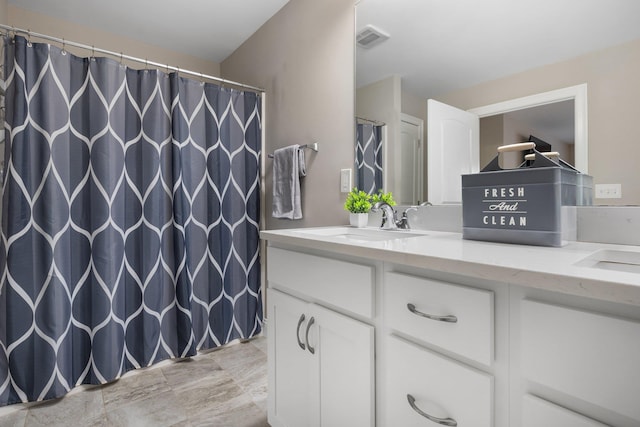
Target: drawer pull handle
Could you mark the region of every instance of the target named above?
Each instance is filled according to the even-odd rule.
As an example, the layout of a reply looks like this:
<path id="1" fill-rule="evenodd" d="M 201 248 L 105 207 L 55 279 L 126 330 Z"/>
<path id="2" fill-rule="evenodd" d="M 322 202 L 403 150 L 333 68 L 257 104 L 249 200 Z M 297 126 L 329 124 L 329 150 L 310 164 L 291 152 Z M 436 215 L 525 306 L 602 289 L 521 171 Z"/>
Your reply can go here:
<path id="1" fill-rule="evenodd" d="M 435 423 L 442 425 L 449 426 L 453 426 L 453 427 L 457 426 L 457 422 L 451 418 L 439 418 L 428 414 L 421 410 L 415 403 L 415 398 L 409 394 L 407 394 L 407 399 L 412 409 L 416 412 L 422 416 Z"/>
<path id="2" fill-rule="evenodd" d="M 297 326 L 296 335 L 296 339 L 300 348 L 303 350 L 307 349 L 306 348 L 304 343 L 302 342 L 301 342 L 299 334 L 300 334 L 300 328 L 305 319 L 305 317 L 304 312 L 300 317 Z"/>
<path id="3" fill-rule="evenodd" d="M 453 315 L 447 315 L 443 316 L 433 315 L 421 312 L 417 310 L 414 304 L 408 302 L 407 307 L 410 312 L 416 315 L 427 318 L 433 320 L 452 323 L 456 323 L 458 319 Z"/>
<path id="4" fill-rule="evenodd" d="M 307 348 L 311 354 L 315 354 L 315 350 L 309 343 L 309 332 L 311 327 L 314 323 L 315 322 L 314 317 L 311 317 L 307 325 L 305 336 L 305 340 L 306 342 Z"/>

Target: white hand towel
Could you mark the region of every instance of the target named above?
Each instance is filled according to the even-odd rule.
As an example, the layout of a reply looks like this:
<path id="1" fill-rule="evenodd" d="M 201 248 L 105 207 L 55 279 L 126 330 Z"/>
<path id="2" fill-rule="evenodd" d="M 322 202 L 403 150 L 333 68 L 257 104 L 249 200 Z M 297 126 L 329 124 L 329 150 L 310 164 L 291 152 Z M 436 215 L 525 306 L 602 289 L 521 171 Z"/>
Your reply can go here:
<path id="1" fill-rule="evenodd" d="M 300 178 L 306 176 L 306 169 L 304 152 L 297 143 L 274 151 L 273 168 L 273 198 L 272 215 L 274 218 L 297 219 L 301 219 L 302 217 Z"/>

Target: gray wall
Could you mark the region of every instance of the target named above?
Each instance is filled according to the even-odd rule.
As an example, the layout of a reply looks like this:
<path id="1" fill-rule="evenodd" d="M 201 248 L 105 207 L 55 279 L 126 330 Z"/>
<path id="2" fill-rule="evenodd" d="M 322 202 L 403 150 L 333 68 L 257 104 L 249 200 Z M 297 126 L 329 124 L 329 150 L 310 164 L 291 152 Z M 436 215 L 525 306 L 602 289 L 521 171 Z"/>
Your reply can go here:
<path id="1" fill-rule="evenodd" d="M 0 0 L 0 23 L 3 24 L 7 24 L 8 20 L 8 1 L 6 0 Z"/>
<path id="2" fill-rule="evenodd" d="M 272 153 L 275 149 L 296 143 L 303 144 L 318 140 L 319 153 L 307 152 L 307 175 L 302 184 L 303 200 L 303 219 L 294 221 L 271 218 L 272 190 L 272 159 L 265 158 L 265 199 L 266 221 L 262 228 L 275 229 L 309 226 L 347 224 L 349 214 L 342 209 L 346 195 L 340 193 L 339 179 L 340 169 L 353 168 L 354 154 L 354 30 L 355 11 L 354 0 L 292 0 L 221 64 L 221 76 L 261 87 L 266 90 L 266 134 L 265 147 L 266 153 Z"/>

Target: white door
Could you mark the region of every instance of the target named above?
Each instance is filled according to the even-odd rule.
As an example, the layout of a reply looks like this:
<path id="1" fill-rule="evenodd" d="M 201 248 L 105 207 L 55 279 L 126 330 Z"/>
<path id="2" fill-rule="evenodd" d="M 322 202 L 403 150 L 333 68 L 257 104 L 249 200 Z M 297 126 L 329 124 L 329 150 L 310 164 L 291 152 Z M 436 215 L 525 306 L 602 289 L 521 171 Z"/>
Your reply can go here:
<path id="1" fill-rule="evenodd" d="M 268 418 L 269 424 L 275 427 L 287 427 L 308 426 L 312 425 L 310 406 L 310 402 L 312 398 L 311 377 L 312 356 L 306 348 L 305 333 L 309 316 L 305 312 L 308 307 L 307 303 L 270 288 L 267 297 L 268 305 L 269 319 L 267 323 L 268 331 Z"/>
<path id="2" fill-rule="evenodd" d="M 374 392 L 375 388 L 374 373 L 374 327 L 319 306 L 313 304 L 312 317 L 315 321 L 309 341 L 315 352 L 314 356 L 317 367 L 317 387 L 321 393 L 315 410 L 319 411 L 319 425 L 325 427 L 345 426 L 356 427 L 373 427 L 375 423 L 375 415 Z"/>
<path id="3" fill-rule="evenodd" d="M 477 115 L 442 103 L 429 98 L 427 105 L 428 176 L 428 200 L 433 204 L 461 204 L 461 175 L 479 172 L 479 119 Z"/>
<path id="4" fill-rule="evenodd" d="M 422 120 L 403 114 L 401 122 L 401 143 L 397 149 L 395 158 L 396 162 L 393 169 L 396 173 L 395 183 L 398 183 L 393 192 L 396 202 L 402 205 L 415 205 L 424 200 L 422 192 L 423 172 L 423 148 L 422 140 L 423 124 Z"/>

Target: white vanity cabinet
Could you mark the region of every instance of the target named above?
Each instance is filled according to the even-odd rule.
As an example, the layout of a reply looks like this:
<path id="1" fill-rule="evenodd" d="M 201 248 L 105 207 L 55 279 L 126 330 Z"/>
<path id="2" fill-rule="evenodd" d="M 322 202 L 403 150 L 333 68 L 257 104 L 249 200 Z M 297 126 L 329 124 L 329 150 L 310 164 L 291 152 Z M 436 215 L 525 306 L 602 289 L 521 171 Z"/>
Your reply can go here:
<path id="1" fill-rule="evenodd" d="M 640 426 L 640 318 L 640 310 L 632 310 L 628 313 L 624 313 L 624 306 L 591 304 L 590 308 L 566 299 L 559 301 L 550 292 L 538 295 L 517 298 L 513 303 L 514 324 L 519 323 L 512 337 L 512 357 L 514 390 L 519 390 L 521 396 L 514 396 L 514 404 L 522 403 L 522 426 L 533 426 L 546 414 L 545 425 L 551 426 L 578 425 L 600 425 L 591 418 L 602 420 L 607 424 L 622 426 Z M 543 406 L 535 397 L 547 400 Z M 572 418 L 572 423 L 567 424 L 566 418 Z"/>
<path id="2" fill-rule="evenodd" d="M 640 298 L 634 284 L 626 284 L 627 276 L 603 276 L 584 270 L 584 280 L 574 268 L 563 275 L 556 268 L 582 256 L 578 243 L 569 249 L 510 246 L 463 241 L 457 236 L 427 237 L 418 245 L 420 237 L 375 245 L 342 244 L 326 238 L 319 240 L 272 232 L 267 252 L 267 328 L 269 352 L 268 418 L 271 426 L 377 426 L 382 427 L 451 425 L 481 427 L 640 427 Z M 533 252 L 545 262 L 545 272 L 535 272 L 516 262 L 529 259 Z M 494 259 L 512 256 L 516 267 L 495 264 Z M 548 274 L 547 263 L 556 271 Z"/>
<path id="3" fill-rule="evenodd" d="M 273 427 L 284 426 L 296 427 L 313 426 L 375 426 L 374 405 L 374 327 L 343 313 L 368 312 L 373 296 L 373 267 L 270 247 L 269 260 L 267 302 L 268 323 L 268 402 L 269 422 Z M 359 299 L 350 299 L 351 285 L 364 292 Z"/>

